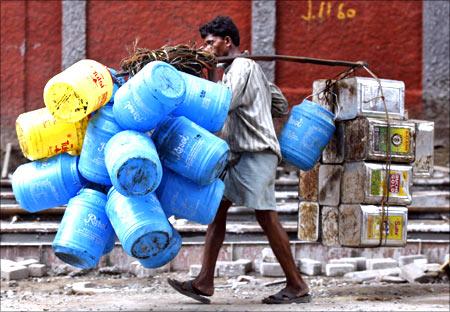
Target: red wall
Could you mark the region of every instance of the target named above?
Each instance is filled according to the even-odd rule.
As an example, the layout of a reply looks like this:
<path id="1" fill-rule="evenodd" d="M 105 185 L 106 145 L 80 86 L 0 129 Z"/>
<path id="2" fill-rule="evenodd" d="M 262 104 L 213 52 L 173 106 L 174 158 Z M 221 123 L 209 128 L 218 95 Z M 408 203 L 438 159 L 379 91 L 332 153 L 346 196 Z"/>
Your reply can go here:
<path id="1" fill-rule="evenodd" d="M 352 61 L 363 60 L 367 61 L 371 70 L 380 78 L 399 80 L 405 81 L 406 91 L 406 107 L 412 115 L 420 113 L 421 109 L 422 67 L 422 1 L 277 1 L 277 36 L 276 49 L 278 54 L 294 55 Z M 329 67 L 281 62 L 277 66 L 276 78 L 291 101 L 299 103 L 304 96 L 310 94 L 313 81 L 317 79 L 326 79 L 333 78 L 346 68 L 340 67 Z M 367 76 L 365 70 L 358 70 L 356 75 Z"/>
<path id="2" fill-rule="evenodd" d="M 406 82 L 406 105 L 411 115 L 419 115 L 421 111 L 422 43 L 422 1 L 279 1 L 277 7 L 276 52 L 282 54 L 348 60 L 366 60 L 374 72 L 382 78 L 402 80 Z M 127 48 L 132 47 L 134 40 L 139 39 L 138 47 L 158 48 L 165 44 L 170 45 L 192 41 L 201 42 L 197 27 L 218 14 L 229 15 L 234 19 L 241 31 L 242 49 L 250 49 L 251 35 L 251 1 L 87 1 L 87 57 L 97 60 L 111 67 L 118 68 L 121 59 L 128 55 Z M 61 70 L 61 1 L 1 1 L 1 129 L 13 126 L 18 114 L 44 106 L 42 96 L 43 89 L 47 81 Z M 340 67 L 331 68 L 314 65 L 279 62 L 276 69 L 277 84 L 284 90 L 292 104 L 298 104 L 303 97 L 311 93 L 311 86 L 314 79 L 331 78 L 344 69 Z M 366 75 L 362 70 L 357 75 Z"/>
<path id="3" fill-rule="evenodd" d="M 61 1 L 1 1 L 1 124 L 2 128 L 14 125 L 17 116 L 22 112 L 44 107 L 43 96 L 43 89 L 48 79 L 59 72 L 61 67 Z"/>

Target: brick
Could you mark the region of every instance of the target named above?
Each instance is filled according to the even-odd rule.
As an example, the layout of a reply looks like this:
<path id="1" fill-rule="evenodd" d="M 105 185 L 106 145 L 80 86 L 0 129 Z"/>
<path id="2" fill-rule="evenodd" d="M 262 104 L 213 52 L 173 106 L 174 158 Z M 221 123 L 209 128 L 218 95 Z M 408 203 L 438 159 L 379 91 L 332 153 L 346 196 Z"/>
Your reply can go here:
<path id="1" fill-rule="evenodd" d="M 23 266 L 10 266 L 8 267 L 2 267 L 1 270 L 1 278 L 5 279 L 6 280 L 18 280 L 27 278 L 29 273 L 27 267 Z"/>
<path id="2" fill-rule="evenodd" d="M 37 263 L 33 263 L 35 264 L 30 264 L 28 267 L 29 276 L 34 277 L 41 277 L 45 275 L 46 275 L 47 269 L 46 271 L 46 266 L 43 264 Z"/>
<path id="3" fill-rule="evenodd" d="M 192 277 L 197 277 L 201 270 L 201 265 L 199 264 L 193 264 L 195 265 L 191 265 L 189 269 L 189 276 Z M 218 266 L 216 266 L 214 272 L 214 277 L 219 277 L 219 273 Z"/>
<path id="4" fill-rule="evenodd" d="M 298 269 L 299 267 L 301 273 L 311 276 L 319 275 L 322 274 L 322 263 L 319 261 L 311 259 L 306 258 L 302 258 L 298 260 Z"/>
<path id="5" fill-rule="evenodd" d="M 366 266 L 368 271 L 369 270 L 373 270 L 382 269 L 393 268 L 398 267 L 398 264 L 396 260 L 391 258 L 376 258 L 372 259 L 367 259 Z"/>
<path id="6" fill-rule="evenodd" d="M 389 276 L 382 276 L 380 280 L 381 282 L 385 282 L 394 284 L 405 283 L 408 281 L 398 276 L 391 276 L 387 275 Z"/>
<path id="7" fill-rule="evenodd" d="M 251 271 L 252 261 L 243 259 L 240 259 L 236 261 L 219 261 L 215 264 L 218 268 L 219 272 L 219 276 L 236 277 L 240 275 L 244 275 L 248 272 Z"/>
<path id="8" fill-rule="evenodd" d="M 260 271 L 262 276 L 273 277 L 284 277 L 285 275 L 280 264 L 278 263 L 273 263 L 261 262 L 260 267 Z"/>
<path id="9" fill-rule="evenodd" d="M 17 265 L 22 266 L 28 267 L 30 265 L 34 264 L 38 264 L 39 262 L 38 260 L 34 259 L 28 259 L 20 261 L 19 262 L 18 260 Z"/>
<path id="10" fill-rule="evenodd" d="M 442 266 L 438 263 L 428 263 L 423 266 L 425 272 L 440 272 L 440 267 Z"/>
<path id="11" fill-rule="evenodd" d="M 346 257 L 348 258 L 332 259 L 328 262 L 333 264 L 336 263 L 347 263 L 354 264 L 355 268 L 355 271 L 361 271 L 366 270 L 366 263 L 367 259 L 364 257 Z"/>
<path id="12" fill-rule="evenodd" d="M 262 262 L 274 263 L 278 262 L 278 261 L 271 248 L 263 248 L 262 252 Z"/>
<path id="13" fill-rule="evenodd" d="M 401 269 L 397 267 L 398 268 L 394 268 L 375 270 L 369 270 L 361 271 L 346 273 L 343 278 L 351 280 L 354 282 L 362 283 L 362 282 L 376 279 L 380 279 L 384 276 L 399 276 Z"/>
<path id="14" fill-rule="evenodd" d="M 405 256 L 401 256 L 398 258 L 398 262 L 399 266 L 401 266 L 409 264 L 414 262 L 414 260 L 419 259 L 426 259 L 426 256 L 422 255 L 407 255 Z"/>
<path id="15" fill-rule="evenodd" d="M 326 274 L 326 276 L 342 276 L 347 273 L 352 272 L 356 269 L 354 264 L 340 263 L 336 263 L 334 264 L 326 264 L 325 270 Z"/>

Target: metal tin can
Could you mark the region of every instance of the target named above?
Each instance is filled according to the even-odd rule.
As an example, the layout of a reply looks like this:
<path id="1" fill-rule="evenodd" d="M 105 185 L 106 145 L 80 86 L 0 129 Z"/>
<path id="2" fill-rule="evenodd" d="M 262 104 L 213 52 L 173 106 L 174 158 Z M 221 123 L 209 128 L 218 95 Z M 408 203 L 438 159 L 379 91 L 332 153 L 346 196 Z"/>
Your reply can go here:
<path id="1" fill-rule="evenodd" d="M 336 130 L 333 135 L 330 141 L 324 149 L 322 153 L 322 163 L 327 164 L 342 164 L 344 161 L 344 126 L 343 122 L 335 122 Z"/>
<path id="2" fill-rule="evenodd" d="M 415 153 L 415 125 L 411 122 L 390 120 L 388 143 L 387 138 L 388 125 L 385 120 L 364 117 L 360 117 L 353 120 L 345 122 L 344 132 L 345 160 L 349 161 L 370 160 L 383 161 L 387 160 L 388 148 L 390 144 L 390 157 L 393 162 L 410 163 L 414 161 Z"/>
<path id="3" fill-rule="evenodd" d="M 378 163 L 353 162 L 351 163 L 345 163 L 341 187 L 341 202 L 347 204 L 359 204 L 363 203 L 370 204 L 377 204 L 381 203 L 386 185 L 385 180 L 386 168 L 386 164 Z M 389 204 L 400 205 L 409 205 L 412 200 L 410 189 L 412 178 L 412 166 L 402 165 L 391 165 L 390 168 Z"/>
<path id="4" fill-rule="evenodd" d="M 408 211 L 406 207 L 385 207 L 384 222 L 386 224 L 385 231 L 380 231 L 382 216 L 382 207 L 370 205 L 348 205 L 344 204 L 339 206 L 339 241 L 341 245 L 351 247 L 374 247 L 379 245 L 384 246 L 405 246 L 407 241 L 407 233 Z"/>
<path id="5" fill-rule="evenodd" d="M 324 206 L 320 208 L 321 210 L 321 223 L 320 227 L 321 231 L 321 236 L 322 244 L 326 246 L 340 246 L 339 241 L 339 222 L 338 224 L 339 212 L 338 207 L 330 206 Z"/>
<path id="6" fill-rule="evenodd" d="M 299 203 L 298 218 L 298 239 L 304 241 L 317 241 L 319 237 L 319 204 L 316 202 L 306 202 L 304 201 Z"/>
<path id="7" fill-rule="evenodd" d="M 302 200 L 309 201 L 318 201 L 318 192 L 319 170 L 320 164 L 316 164 L 311 170 L 306 171 L 300 170 L 299 173 L 299 196 Z"/>
<path id="8" fill-rule="evenodd" d="M 378 81 L 372 78 L 360 77 L 354 77 L 341 80 L 336 83 L 336 88 L 338 99 L 337 101 L 340 105 L 340 111 L 337 115 L 336 120 L 348 120 L 353 119 L 358 116 L 363 116 L 385 118 L 385 108 L 382 100 L 382 96 Z M 405 85 L 403 81 L 380 79 L 381 86 L 390 118 L 395 119 L 404 119 L 405 110 L 404 109 L 404 101 Z"/>
<path id="9" fill-rule="evenodd" d="M 343 170 L 343 166 L 339 165 L 322 165 L 319 167 L 318 200 L 320 205 L 324 205 L 335 206 L 339 205 L 340 201 L 340 189 L 341 181 Z"/>
<path id="10" fill-rule="evenodd" d="M 434 121 L 416 120 L 409 120 L 415 124 L 416 140 L 415 156 L 415 160 L 413 164 L 413 177 L 429 177 L 433 174 L 434 158 Z"/>

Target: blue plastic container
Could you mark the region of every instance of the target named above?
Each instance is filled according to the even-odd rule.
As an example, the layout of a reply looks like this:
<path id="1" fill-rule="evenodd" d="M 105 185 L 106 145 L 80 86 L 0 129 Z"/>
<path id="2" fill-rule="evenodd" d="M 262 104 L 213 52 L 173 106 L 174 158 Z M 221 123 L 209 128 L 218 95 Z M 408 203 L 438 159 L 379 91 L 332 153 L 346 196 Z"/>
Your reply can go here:
<path id="1" fill-rule="evenodd" d="M 202 128 L 183 116 L 171 117 L 160 123 L 153 133 L 152 137 L 157 148 L 162 163 L 166 167 L 200 185 L 206 185 L 212 183 L 222 172 L 226 165 L 229 151 L 229 148 L 226 142 L 213 134 Z"/>
<path id="2" fill-rule="evenodd" d="M 144 196 L 154 191 L 158 186 L 162 177 L 162 167 L 155 146 L 150 137 L 142 133 L 130 130 L 126 130 L 118 133 L 111 138 L 106 145 L 105 150 L 105 163 L 113 186 L 123 195 L 133 197 Z"/>
<path id="3" fill-rule="evenodd" d="M 164 167 L 162 180 L 156 192 L 162 207 L 167 217 L 173 216 L 204 224 L 210 224 L 213 220 L 219 207 L 224 191 L 224 184 L 219 178 L 210 184 L 204 186 L 196 184 L 184 177 L 177 174 Z"/>
<path id="4" fill-rule="evenodd" d="M 107 239 L 104 250 L 103 251 L 103 255 L 105 255 L 111 252 L 114 248 L 116 240 L 116 235 L 113 229 L 112 230 L 110 234 L 107 238 Z M 112 229 L 112 224 L 111 227 Z"/>
<path id="5" fill-rule="evenodd" d="M 213 133 L 221 130 L 227 117 L 232 96 L 231 92 L 226 86 L 182 72 L 180 72 L 185 81 L 186 87 L 186 94 L 183 101 L 181 103 L 172 113 L 173 116 L 184 116 L 205 129 Z"/>
<path id="6" fill-rule="evenodd" d="M 169 242 L 168 246 L 159 252 L 156 256 L 150 257 L 143 259 L 137 259 L 145 268 L 156 268 L 161 267 L 169 262 L 174 259 L 179 252 L 182 246 L 182 239 L 180 235 L 176 229 L 172 227 L 173 234 Z"/>
<path id="7" fill-rule="evenodd" d="M 317 104 L 308 100 L 304 100 L 300 105 L 294 106 L 286 123 L 281 133 L 280 140 L 281 151 L 284 159 L 288 162 L 304 171 L 312 169 L 320 157 L 323 150 L 330 140 L 335 130 L 334 119 L 334 114 Z"/>
<path id="8" fill-rule="evenodd" d="M 104 150 L 107 143 L 113 136 L 122 130 L 119 125 L 115 122 L 111 105 L 106 105 L 99 110 L 91 119 L 88 124 L 82 148 L 78 165 L 78 169 L 82 176 L 88 180 L 96 183 L 109 186 L 112 185 L 105 163 Z"/>
<path id="9" fill-rule="evenodd" d="M 108 239 L 113 232 L 112 227 L 105 212 L 106 198 L 105 194 L 95 190 L 84 188 L 79 193 L 79 194 L 71 199 L 68 204 L 52 245 L 55 255 L 63 261 L 73 266 L 84 269 L 96 267 L 103 253 Z"/>
<path id="10" fill-rule="evenodd" d="M 117 236 L 127 254 L 136 258 L 141 259 L 157 255 L 162 250 L 167 247 L 172 236 L 172 229 L 166 217 L 156 196 L 152 193 L 145 197 L 141 198 L 132 198 L 124 196 L 112 187 L 108 193 L 108 200 L 106 206 L 106 212 Z"/>
<path id="11" fill-rule="evenodd" d="M 77 165 L 79 157 L 66 154 L 60 154 L 43 160 L 39 160 L 20 165 L 15 171 L 12 176 L 12 187 L 14 195 L 20 206 L 29 212 L 35 212 L 66 204 L 82 187 L 86 182 L 82 176 L 78 172 Z"/>
<path id="12" fill-rule="evenodd" d="M 110 101 L 106 104 L 108 105 L 112 105 L 114 102 L 114 98 L 115 94 L 120 87 L 126 82 L 124 78 L 122 77 L 117 76 L 117 72 L 116 70 L 112 68 L 108 68 L 109 71 L 111 75 L 113 82 L 113 92 Z"/>
<path id="13" fill-rule="evenodd" d="M 148 64 L 134 76 L 127 81 L 115 94 L 113 110 L 115 118 L 119 125 L 125 129 L 135 130 L 144 132 L 152 129 L 164 118 L 170 113 L 183 101 L 185 94 L 185 84 L 184 80 L 178 71 L 172 66 L 164 62 L 158 61 L 153 61 Z"/>

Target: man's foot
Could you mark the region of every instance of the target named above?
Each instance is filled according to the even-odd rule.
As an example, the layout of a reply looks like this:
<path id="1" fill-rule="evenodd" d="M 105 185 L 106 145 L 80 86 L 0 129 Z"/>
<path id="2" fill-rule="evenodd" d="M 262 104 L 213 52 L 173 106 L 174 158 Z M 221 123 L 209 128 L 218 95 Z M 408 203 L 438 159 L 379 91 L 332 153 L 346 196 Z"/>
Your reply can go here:
<path id="1" fill-rule="evenodd" d="M 310 294 L 308 293 L 303 293 L 297 294 L 290 291 L 286 288 L 282 289 L 282 290 L 275 294 L 270 296 L 263 299 L 262 302 L 266 304 L 280 304 L 301 303 L 306 303 L 310 302 L 312 298 Z"/>
<path id="2" fill-rule="evenodd" d="M 203 293 L 197 289 L 193 287 L 193 280 L 186 281 L 182 282 L 177 280 L 168 278 L 167 280 L 170 286 L 171 286 L 180 293 L 198 301 L 205 304 L 209 304 L 210 303 L 210 299 L 204 297 L 206 296 L 210 296 L 210 295 Z"/>

